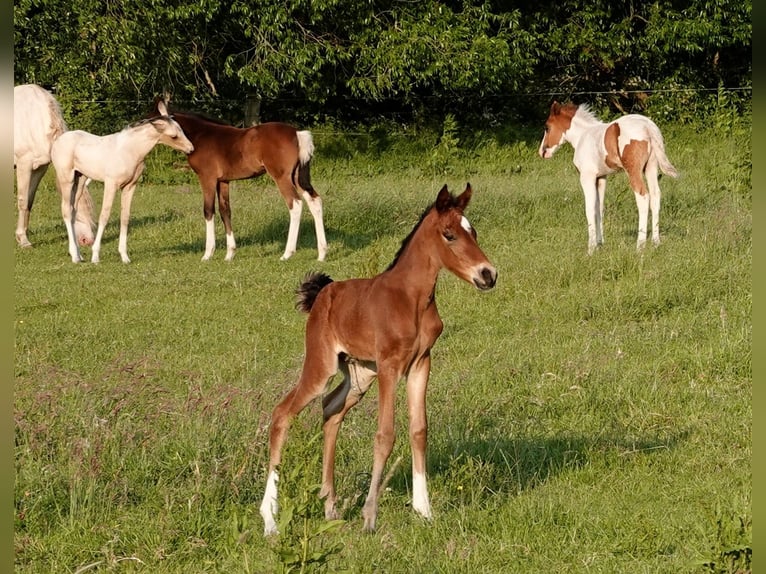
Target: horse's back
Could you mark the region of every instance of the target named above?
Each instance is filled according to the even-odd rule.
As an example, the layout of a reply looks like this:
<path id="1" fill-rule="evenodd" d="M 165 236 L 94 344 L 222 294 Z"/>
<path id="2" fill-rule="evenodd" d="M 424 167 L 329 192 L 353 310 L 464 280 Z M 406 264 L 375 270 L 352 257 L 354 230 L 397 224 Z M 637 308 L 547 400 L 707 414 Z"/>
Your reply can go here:
<path id="1" fill-rule="evenodd" d="M 66 131 L 66 125 L 59 105 L 51 93 L 38 85 L 27 84 L 14 87 L 14 159 L 16 163 L 23 159 L 31 161 L 35 168 L 40 165 L 49 163 L 51 146 L 52 142 Z"/>

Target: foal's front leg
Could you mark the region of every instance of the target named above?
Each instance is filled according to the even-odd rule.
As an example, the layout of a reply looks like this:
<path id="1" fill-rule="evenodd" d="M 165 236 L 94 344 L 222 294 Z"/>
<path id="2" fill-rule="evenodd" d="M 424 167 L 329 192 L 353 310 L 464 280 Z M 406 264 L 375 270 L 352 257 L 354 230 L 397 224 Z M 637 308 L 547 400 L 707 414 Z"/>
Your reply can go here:
<path id="1" fill-rule="evenodd" d="M 585 208 L 588 230 L 588 254 L 591 255 L 594 251 L 598 244 L 597 225 L 597 216 L 598 200 L 597 181 L 596 174 L 581 172 L 580 177 L 581 186 L 584 194 Z"/>
<path id="2" fill-rule="evenodd" d="M 217 186 L 217 190 L 219 210 L 222 221 L 224 225 L 225 233 L 226 237 L 227 251 L 225 258 L 226 261 L 231 261 L 235 255 L 236 246 L 231 219 L 231 211 L 229 195 L 229 182 L 220 181 Z"/>
<path id="3" fill-rule="evenodd" d="M 426 462 L 427 432 L 426 394 L 431 362 L 430 353 L 413 365 L 407 379 L 407 394 L 409 414 L 409 431 L 412 456 L 412 469 L 413 509 L 427 519 L 432 519 L 432 512 L 427 487 Z"/>
<path id="4" fill-rule="evenodd" d="M 132 198 L 136 187 L 136 183 L 132 183 L 123 188 L 121 195 L 120 231 L 119 234 L 118 251 L 121 257 L 122 263 L 131 263 L 127 253 L 127 236 L 129 219 L 131 208 Z"/>

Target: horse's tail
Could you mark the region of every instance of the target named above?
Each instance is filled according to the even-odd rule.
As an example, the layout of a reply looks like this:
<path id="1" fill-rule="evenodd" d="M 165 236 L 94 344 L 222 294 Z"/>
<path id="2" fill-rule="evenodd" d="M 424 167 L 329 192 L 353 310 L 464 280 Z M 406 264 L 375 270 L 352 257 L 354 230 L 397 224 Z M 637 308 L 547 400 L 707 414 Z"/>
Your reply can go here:
<path id="1" fill-rule="evenodd" d="M 296 304 L 296 308 L 302 312 L 309 313 L 314 304 L 317 296 L 322 289 L 334 281 L 327 275 L 320 272 L 309 272 L 305 277 L 296 291 L 297 299 Z"/>
<path id="2" fill-rule="evenodd" d="M 298 143 L 298 161 L 293 169 L 292 175 L 293 185 L 296 185 L 313 196 L 316 194 L 311 183 L 310 176 L 310 162 L 313 156 L 314 148 L 313 138 L 310 131 L 305 130 L 296 132 Z"/>
<path id="3" fill-rule="evenodd" d="M 658 127 L 653 122 L 649 122 L 649 131 L 651 143 L 653 148 L 653 152 L 657 159 L 660 168 L 663 173 L 671 177 L 677 177 L 678 173 L 677 169 L 672 164 L 667 157 L 664 144 L 664 139 Z"/>

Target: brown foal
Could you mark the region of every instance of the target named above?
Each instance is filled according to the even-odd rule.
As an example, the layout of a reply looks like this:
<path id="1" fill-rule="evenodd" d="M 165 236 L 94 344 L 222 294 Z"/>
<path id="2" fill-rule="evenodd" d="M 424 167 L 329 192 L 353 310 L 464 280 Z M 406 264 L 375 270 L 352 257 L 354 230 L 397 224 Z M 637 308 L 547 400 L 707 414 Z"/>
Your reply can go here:
<path id="1" fill-rule="evenodd" d="M 327 519 L 337 518 L 334 467 L 337 434 L 345 415 L 362 397 L 377 376 L 379 388 L 378 426 L 374 442 L 374 458 L 370 488 L 362 511 L 365 531 L 375 531 L 379 494 L 384 467 L 392 450 L 395 438 L 394 419 L 395 388 L 399 380 L 406 376 L 413 479 L 413 508 L 424 517 L 431 518 L 431 508 L 426 485 L 426 463 L 427 423 L 425 398 L 431 363 L 430 351 L 444 328 L 435 303 L 435 287 L 440 270 L 444 268 L 481 290 L 489 290 L 496 284 L 497 272 L 477 243 L 476 233 L 463 214 L 473 194 L 469 184 L 460 196 L 452 196 L 445 185 L 402 245 L 394 260 L 386 270 L 375 277 L 334 281 L 322 273 L 309 274 L 298 289 L 298 308 L 309 313 L 305 336 L 306 351 L 301 375 L 297 384 L 274 409 L 270 430 L 270 458 L 266 489 L 260 509 L 265 525 L 265 535 L 276 533 L 278 468 L 290 421 L 313 400 L 324 393 L 329 382 L 340 369 L 343 381 L 323 398 L 324 438 L 321 497 L 325 498 L 325 515 Z"/>

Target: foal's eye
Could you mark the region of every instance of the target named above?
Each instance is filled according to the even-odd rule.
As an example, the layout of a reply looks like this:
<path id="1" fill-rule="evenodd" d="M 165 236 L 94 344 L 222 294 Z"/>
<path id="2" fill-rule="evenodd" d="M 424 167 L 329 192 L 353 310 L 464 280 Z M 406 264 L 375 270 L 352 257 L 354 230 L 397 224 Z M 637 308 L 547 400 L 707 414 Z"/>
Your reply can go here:
<path id="1" fill-rule="evenodd" d="M 443 232 L 443 237 L 449 242 L 455 241 L 456 237 L 452 231 L 448 229 Z"/>

